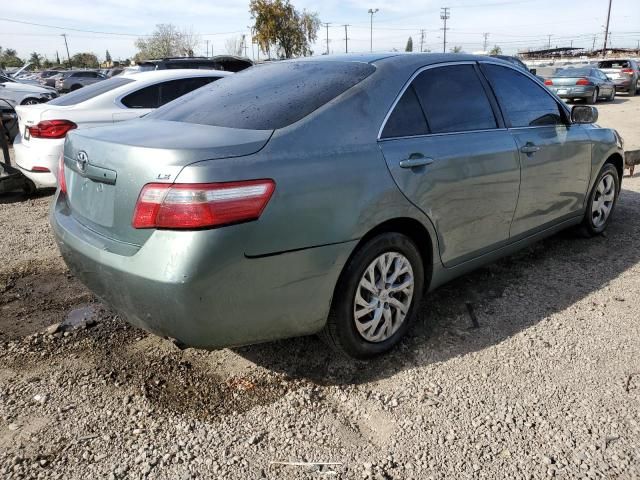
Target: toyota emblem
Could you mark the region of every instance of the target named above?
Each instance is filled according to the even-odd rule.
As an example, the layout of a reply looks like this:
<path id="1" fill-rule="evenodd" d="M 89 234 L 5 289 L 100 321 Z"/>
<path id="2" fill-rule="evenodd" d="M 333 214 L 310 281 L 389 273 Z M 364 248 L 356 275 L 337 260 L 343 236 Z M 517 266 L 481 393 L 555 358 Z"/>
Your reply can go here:
<path id="1" fill-rule="evenodd" d="M 79 151 L 76 156 L 76 164 L 78 168 L 81 172 L 85 172 L 87 167 L 88 161 L 88 156 L 86 152 L 84 151 Z"/>

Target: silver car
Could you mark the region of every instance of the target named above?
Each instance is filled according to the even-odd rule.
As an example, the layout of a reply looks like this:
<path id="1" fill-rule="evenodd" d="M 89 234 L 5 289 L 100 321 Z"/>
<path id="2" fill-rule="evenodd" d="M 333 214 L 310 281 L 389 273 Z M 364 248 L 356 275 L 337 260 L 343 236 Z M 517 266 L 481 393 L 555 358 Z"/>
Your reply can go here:
<path id="1" fill-rule="evenodd" d="M 96 71 L 86 70 L 88 71 L 71 71 L 63 73 L 55 82 L 55 87 L 57 91 L 63 93 L 77 90 L 83 87 L 106 79 L 107 77 Z"/>
<path id="2" fill-rule="evenodd" d="M 596 126 L 597 109 L 581 104 L 570 109 L 530 74 L 502 60 L 458 54 L 371 55 L 311 58 L 255 66 L 192 92 L 142 118 L 113 126 L 71 131 L 67 137 L 59 175 L 60 186 L 51 208 L 51 220 L 60 250 L 71 270 L 96 294 L 134 324 L 185 345 L 208 348 L 245 344 L 319 332 L 335 348 L 356 358 L 366 358 L 388 351 L 404 336 L 417 314 L 423 294 L 455 277 L 566 228 L 579 225 L 587 235 L 599 235 L 608 225 L 618 197 L 623 170 L 622 142 L 615 131 Z"/>
<path id="3" fill-rule="evenodd" d="M 15 80 L 7 76 L 0 74 L 0 103 L 5 103 L 1 101 L 3 100 L 8 103 L 13 107 L 20 105 L 31 105 L 46 102 L 58 96 L 55 90 L 49 88 L 23 83 Z"/>

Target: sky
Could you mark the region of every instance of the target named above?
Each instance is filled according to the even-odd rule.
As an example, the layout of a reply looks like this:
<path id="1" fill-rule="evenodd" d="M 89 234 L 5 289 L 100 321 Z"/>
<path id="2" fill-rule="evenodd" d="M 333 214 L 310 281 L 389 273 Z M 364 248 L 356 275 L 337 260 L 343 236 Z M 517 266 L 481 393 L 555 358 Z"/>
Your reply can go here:
<path id="1" fill-rule="evenodd" d="M 291 0 L 296 8 L 318 13 L 321 21 L 329 23 L 329 52 L 342 54 L 345 50 L 345 29 L 343 25 L 348 24 L 348 52 L 361 52 L 370 50 L 370 9 L 380 9 L 373 15 L 373 51 L 404 50 L 408 38 L 413 37 L 414 51 L 419 50 L 422 29 L 424 33 L 423 49 L 440 52 L 443 48 L 441 7 L 449 7 L 447 50 L 457 45 L 469 53 L 483 50 L 484 34 L 488 32 L 487 43 L 489 48 L 497 44 L 508 55 L 523 49 L 562 46 L 587 47 L 602 45 L 609 0 L 406 0 L 399 1 L 357 0 Z M 111 0 L 37 0 L 19 1 L 1 0 L 3 5 L 0 11 L 0 47 L 17 49 L 19 57 L 27 57 L 34 51 L 54 60 L 57 51 L 62 59 L 66 54 L 62 32 L 67 34 L 70 54 L 90 51 L 103 61 L 107 48 L 114 60 L 132 57 L 136 51 L 134 44 L 137 37 L 152 34 L 155 24 L 170 23 L 198 34 L 200 42 L 195 54 L 205 55 L 208 41 L 209 54 L 225 54 L 227 40 L 248 33 L 251 22 L 247 0 Z M 640 0 L 612 0 L 610 27 L 611 45 L 615 47 L 636 47 L 640 41 Z M 314 54 L 320 54 L 327 51 L 326 29 L 323 25 L 313 46 Z M 249 42 L 247 52 L 248 57 L 257 57 L 257 50 Z"/>

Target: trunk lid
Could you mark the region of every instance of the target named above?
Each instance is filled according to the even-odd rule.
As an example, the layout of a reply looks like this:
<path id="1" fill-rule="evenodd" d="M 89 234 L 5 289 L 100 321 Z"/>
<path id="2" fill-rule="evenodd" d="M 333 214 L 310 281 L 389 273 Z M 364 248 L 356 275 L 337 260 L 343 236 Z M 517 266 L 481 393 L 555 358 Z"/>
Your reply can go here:
<path id="1" fill-rule="evenodd" d="M 24 143 L 28 143 L 29 139 L 29 135 L 25 135 L 26 129 L 27 127 L 37 125 L 41 120 L 42 114 L 48 107 L 44 104 L 35 104 L 37 105 L 17 106 L 15 109 L 18 116 L 18 127 Z"/>
<path id="2" fill-rule="evenodd" d="M 134 229 L 131 224 L 135 205 L 143 186 L 148 183 L 173 183 L 179 173 L 185 166 L 198 161 L 245 156 L 259 151 L 271 137 L 272 130 L 244 130 L 158 120 L 145 119 L 131 121 L 108 127 L 72 131 L 67 137 L 64 152 L 68 201 L 73 216 L 86 227 L 108 238 L 135 245 L 142 245 L 154 230 Z"/>
<path id="3" fill-rule="evenodd" d="M 629 76 L 631 75 L 627 75 L 622 72 L 622 68 L 600 68 L 601 71 L 608 77 L 613 80 L 614 79 L 624 78 L 625 76 Z"/>

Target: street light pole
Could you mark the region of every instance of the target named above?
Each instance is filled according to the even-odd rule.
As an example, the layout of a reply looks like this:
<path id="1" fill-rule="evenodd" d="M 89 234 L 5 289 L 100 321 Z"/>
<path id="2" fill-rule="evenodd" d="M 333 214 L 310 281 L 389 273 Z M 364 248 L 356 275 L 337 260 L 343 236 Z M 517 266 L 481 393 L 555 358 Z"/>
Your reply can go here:
<path id="1" fill-rule="evenodd" d="M 373 9 L 369 9 L 368 12 L 370 15 L 370 49 L 371 53 L 373 51 L 372 44 L 373 21 L 373 15 L 379 11 L 379 10 L 380 9 L 377 8 Z"/>

